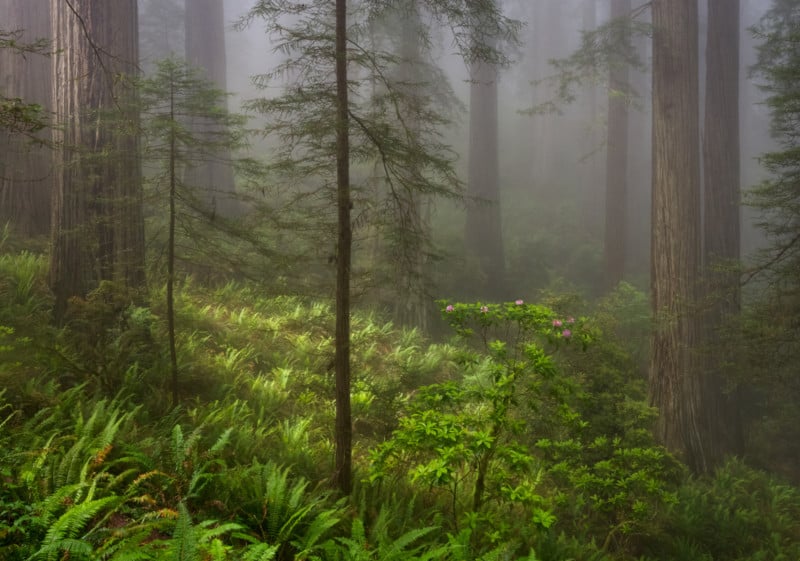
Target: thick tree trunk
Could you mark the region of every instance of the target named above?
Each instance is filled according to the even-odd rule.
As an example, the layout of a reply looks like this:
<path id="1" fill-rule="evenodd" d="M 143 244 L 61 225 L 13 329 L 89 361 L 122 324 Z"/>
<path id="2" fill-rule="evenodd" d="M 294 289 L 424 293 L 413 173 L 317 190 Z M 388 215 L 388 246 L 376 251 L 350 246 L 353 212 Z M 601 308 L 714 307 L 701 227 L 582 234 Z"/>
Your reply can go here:
<path id="1" fill-rule="evenodd" d="M 51 165 L 52 156 L 48 148 L 36 144 L 21 134 L 0 131 L 0 227 L 10 221 L 18 234 L 26 237 L 45 236 L 50 233 L 50 221 Z M 33 54 L 22 55 L 10 49 L 0 49 L 0 89 L 7 98 L 21 98 L 23 102 L 40 104 L 47 112 L 51 106 L 51 59 L 43 55 Z M 20 41 L 24 43 L 50 38 L 50 24 L 49 0 L 6 0 L 0 3 L 0 25 L 6 31 L 21 31 Z M 49 139 L 49 130 L 38 137 L 43 140 Z"/>
<path id="2" fill-rule="evenodd" d="M 492 64 L 477 60 L 471 63 L 468 187 L 467 194 L 472 199 L 467 209 L 465 237 L 468 251 L 476 257 L 480 270 L 481 277 L 478 286 L 482 287 L 477 297 L 484 299 L 497 299 L 505 297 L 505 260 L 502 233 L 499 184 L 498 155 L 497 72 Z"/>
<path id="3" fill-rule="evenodd" d="M 221 0 L 192 0 L 186 2 L 186 59 L 191 65 L 204 71 L 206 79 L 212 82 L 215 87 L 223 91 L 227 91 L 224 8 Z M 226 217 L 235 216 L 238 211 L 238 203 L 234 195 L 235 185 L 230 150 L 220 148 L 207 153 L 198 154 L 198 162 L 187 169 L 186 184 L 197 191 L 198 198 L 211 213 Z M 200 133 L 206 132 L 212 140 L 217 126 L 200 118 L 195 120 L 193 127 Z"/>
<path id="4" fill-rule="evenodd" d="M 53 100 L 56 120 L 54 172 L 50 282 L 55 295 L 55 319 L 61 322 L 69 297 L 85 295 L 102 280 L 113 280 L 130 288 L 140 288 L 144 283 L 144 243 L 141 184 L 138 148 L 138 113 L 131 85 L 126 77 L 135 74 L 138 54 L 137 27 L 137 6 L 135 0 L 118 0 L 111 2 L 100 0 L 51 0 L 52 28 L 55 48 L 58 52 L 54 59 Z"/>
<path id="5" fill-rule="evenodd" d="M 739 312 L 740 304 L 739 276 L 735 269 L 735 262 L 740 258 L 740 210 L 739 199 L 740 177 L 739 80 L 739 0 L 709 0 L 705 116 L 703 140 L 704 168 L 704 239 L 705 305 L 707 311 L 704 322 L 706 328 L 705 351 L 708 400 L 705 405 L 706 424 L 709 429 L 709 457 L 711 465 L 720 463 L 726 453 L 740 453 L 743 449 L 741 426 L 733 396 L 725 394 L 723 370 L 727 355 L 718 330 L 723 327 L 726 321 Z"/>
<path id="6" fill-rule="evenodd" d="M 682 457 L 695 471 L 705 471 L 707 464 L 704 436 L 704 414 L 702 410 L 702 389 L 693 350 L 697 341 L 696 297 L 700 250 L 699 224 L 700 190 L 698 91 L 698 46 L 697 0 L 653 0 L 653 168 L 651 293 L 655 325 L 651 349 L 650 384 L 651 402 L 661 411 L 655 432 L 665 446 Z"/>
<path id="7" fill-rule="evenodd" d="M 338 218 L 336 305 L 335 346 L 335 392 L 336 410 L 335 433 L 335 484 L 342 494 L 349 495 L 352 489 L 352 428 L 350 394 L 350 285 L 352 240 L 350 179 L 349 114 L 347 59 L 347 0 L 336 0 L 335 8 L 336 22 L 336 42 L 335 47 L 336 63 L 337 127 L 337 196 Z"/>
<path id="8" fill-rule="evenodd" d="M 611 67 L 609 81 L 608 118 L 606 164 L 605 229 L 604 251 L 607 289 L 613 289 L 625 276 L 627 228 L 627 209 L 628 187 L 627 183 L 628 161 L 628 121 L 629 73 L 627 65 L 619 64 Z M 612 20 L 629 16 L 631 9 L 631 0 L 611 0 L 611 11 L 610 16 Z"/>

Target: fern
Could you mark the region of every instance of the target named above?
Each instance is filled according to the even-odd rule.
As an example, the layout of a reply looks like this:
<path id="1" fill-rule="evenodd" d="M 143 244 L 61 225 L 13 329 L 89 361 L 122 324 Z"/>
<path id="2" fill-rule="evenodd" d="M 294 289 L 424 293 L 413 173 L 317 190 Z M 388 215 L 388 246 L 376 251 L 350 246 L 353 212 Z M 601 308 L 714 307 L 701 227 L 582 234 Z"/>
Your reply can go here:
<path id="1" fill-rule="evenodd" d="M 242 561 L 271 561 L 276 557 L 279 547 L 280 546 L 263 543 L 257 543 L 246 548 L 242 557 Z"/>
<path id="2" fill-rule="evenodd" d="M 196 561 L 198 557 L 198 538 L 190 516 L 185 504 L 182 501 L 178 506 L 179 516 L 177 520 L 171 542 L 171 550 L 174 555 L 173 559 L 176 561 Z"/>
<path id="3" fill-rule="evenodd" d="M 437 527 L 428 527 L 409 530 L 395 539 L 381 532 L 376 543 L 368 539 L 366 530 L 363 521 L 359 518 L 355 518 L 352 524 L 350 537 L 339 537 L 332 543 L 327 544 L 325 549 L 328 556 L 344 561 L 431 561 L 449 558 L 453 550 L 452 543 L 436 544 L 428 543 L 422 540 L 435 531 Z"/>
<path id="4" fill-rule="evenodd" d="M 42 544 L 38 552 L 34 554 L 33 559 L 44 559 L 48 561 L 57 559 L 59 553 L 66 552 L 89 555 L 94 548 L 85 540 L 86 534 L 81 538 L 78 537 L 86 527 L 89 522 L 97 516 L 100 512 L 109 507 L 121 503 L 117 496 L 109 496 L 98 499 L 87 501 L 73 505 L 56 520 L 48 529 Z"/>

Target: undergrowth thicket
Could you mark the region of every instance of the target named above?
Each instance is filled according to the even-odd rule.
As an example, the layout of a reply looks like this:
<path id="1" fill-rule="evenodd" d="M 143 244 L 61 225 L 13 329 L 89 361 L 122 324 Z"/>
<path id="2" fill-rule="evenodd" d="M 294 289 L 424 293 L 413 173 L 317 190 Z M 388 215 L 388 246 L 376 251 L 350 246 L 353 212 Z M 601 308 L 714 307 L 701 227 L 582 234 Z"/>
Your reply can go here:
<path id="1" fill-rule="evenodd" d="M 108 283 L 71 306 L 64 329 L 50 328 L 44 260 L 32 253 L 0 255 L 0 558 L 6 560 L 391 560 L 714 560 L 800 560 L 800 491 L 734 459 L 709 478 L 689 478 L 681 464 L 653 442 L 649 428 L 655 413 L 646 405 L 640 349 L 647 326 L 647 306 L 641 294 L 626 286 L 594 306 L 563 295 L 544 297 L 543 303 L 467 304 L 442 302 L 443 317 L 456 334 L 449 342 L 433 344 L 416 331 L 401 331 L 374 314 L 356 314 L 353 319 L 353 412 L 355 432 L 356 492 L 346 500 L 331 493 L 333 409 L 333 320 L 329 304 L 290 297 L 266 297 L 254 286 L 230 284 L 212 290 L 184 282 L 176 300 L 181 406 L 169 403 L 163 296 L 155 291 L 145 306 Z"/>

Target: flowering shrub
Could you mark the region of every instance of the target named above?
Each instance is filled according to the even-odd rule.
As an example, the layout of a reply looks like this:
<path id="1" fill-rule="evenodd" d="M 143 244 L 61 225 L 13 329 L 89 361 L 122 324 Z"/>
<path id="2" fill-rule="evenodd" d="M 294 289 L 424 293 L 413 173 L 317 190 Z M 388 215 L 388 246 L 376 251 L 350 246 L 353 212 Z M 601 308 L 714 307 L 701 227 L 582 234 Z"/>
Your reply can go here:
<path id="1" fill-rule="evenodd" d="M 589 343 L 589 337 L 572 318 L 558 320 L 550 309 L 518 301 L 501 304 L 483 304 L 442 303 L 443 315 L 461 340 L 463 350 L 460 359 L 462 378 L 421 388 L 408 407 L 391 439 L 373 451 L 371 479 L 377 482 L 393 477 L 434 490 L 449 507 L 453 528 L 466 523 L 474 534 L 494 543 L 517 539 L 520 531 L 545 530 L 555 523 L 549 500 L 539 488 L 545 469 L 534 453 L 533 443 L 526 420 L 532 411 L 543 410 L 555 413 L 558 426 L 581 422 L 567 402 L 569 388 L 559 376 L 552 354 L 562 345 Z M 497 515 L 500 508 L 516 512 L 515 516 Z M 566 321 L 576 331 L 560 329 Z"/>

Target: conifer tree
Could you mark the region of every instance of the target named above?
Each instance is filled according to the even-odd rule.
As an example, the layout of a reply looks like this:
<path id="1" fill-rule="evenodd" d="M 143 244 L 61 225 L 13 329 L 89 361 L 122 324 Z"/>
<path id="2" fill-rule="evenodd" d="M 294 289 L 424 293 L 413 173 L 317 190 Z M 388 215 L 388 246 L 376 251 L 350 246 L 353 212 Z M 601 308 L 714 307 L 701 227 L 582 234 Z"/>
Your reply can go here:
<path id="1" fill-rule="evenodd" d="M 135 0 L 108 2 L 97 0 L 50 0 L 55 57 L 53 67 L 53 99 L 55 118 L 55 161 L 53 198 L 52 249 L 50 259 L 50 282 L 55 298 L 54 316 L 57 322 L 62 322 L 69 298 L 84 296 L 102 281 L 114 281 L 123 287 L 136 290 L 144 285 L 144 236 L 137 114 L 132 77 L 136 76 L 138 61 L 138 12 Z"/>
<path id="2" fill-rule="evenodd" d="M 0 25 L 7 28 L 0 32 L 0 225 L 11 221 L 16 231 L 25 236 L 47 236 L 50 231 L 51 154 L 44 145 L 49 139 L 49 129 L 43 131 L 46 113 L 51 107 L 51 60 L 47 46 L 50 35 L 49 4 L 47 0 L 8 0 L 0 4 Z"/>
<path id="3" fill-rule="evenodd" d="M 389 213 L 398 211 L 402 193 L 415 191 L 436 195 L 452 195 L 460 184 L 452 165 L 452 156 L 439 137 L 443 118 L 424 103 L 402 104 L 402 99 L 416 93 L 394 87 L 386 71 L 398 62 L 392 53 L 366 48 L 367 21 L 381 15 L 388 3 L 369 0 L 348 6 L 344 1 L 313 0 L 299 4 L 287 0 L 259 0 L 245 22 L 260 18 L 266 22 L 267 31 L 277 40 L 276 49 L 284 55 L 284 63 L 256 80 L 265 86 L 280 78 L 286 78 L 284 96 L 254 100 L 249 106 L 267 117 L 266 131 L 278 140 L 271 169 L 282 174 L 283 180 L 296 187 L 296 192 L 316 206 L 316 220 L 337 233 L 332 261 L 336 262 L 336 304 L 335 368 L 337 421 L 334 478 L 337 488 L 347 495 L 351 488 L 350 460 L 352 427 L 349 410 L 350 378 L 350 326 L 353 226 L 377 219 L 387 208 L 371 209 L 363 202 L 369 198 L 363 183 L 352 180 L 350 164 L 379 160 L 382 178 L 390 195 Z M 447 27 L 467 60 L 504 61 L 502 54 L 491 42 L 485 27 L 504 37 L 513 36 L 518 25 L 504 17 L 495 3 L 480 3 L 478 11 L 469 1 L 443 2 L 428 0 L 419 3 L 434 19 Z M 367 95 L 377 80 L 385 92 L 379 104 Z M 413 117 L 400 111 L 400 107 L 415 108 Z M 408 121 L 425 124 L 415 133 Z"/>
<path id="4" fill-rule="evenodd" d="M 175 331 L 174 293 L 178 272 L 178 262 L 181 257 L 190 259 L 207 248 L 198 247 L 210 242 L 205 236 L 199 237 L 193 233 L 208 229 L 212 211 L 208 205 L 202 189 L 186 180 L 194 175 L 184 173 L 185 169 L 206 160 L 209 154 L 229 153 L 242 146 L 245 136 L 242 129 L 244 122 L 242 118 L 228 113 L 224 106 L 226 95 L 201 75 L 201 69 L 192 68 L 175 57 L 158 62 L 154 73 L 138 83 L 144 136 L 144 154 L 149 172 L 148 177 L 147 209 L 153 226 L 154 240 L 164 239 L 159 230 L 160 223 L 166 221 L 167 272 L 166 299 L 173 405 L 178 404 L 178 370 Z M 213 127 L 199 132 L 193 126 L 199 118 Z M 235 161 L 217 161 L 217 166 L 227 166 L 231 175 Z M 165 217 L 161 209 L 168 209 Z"/>

